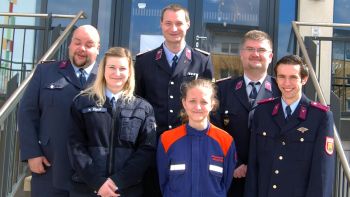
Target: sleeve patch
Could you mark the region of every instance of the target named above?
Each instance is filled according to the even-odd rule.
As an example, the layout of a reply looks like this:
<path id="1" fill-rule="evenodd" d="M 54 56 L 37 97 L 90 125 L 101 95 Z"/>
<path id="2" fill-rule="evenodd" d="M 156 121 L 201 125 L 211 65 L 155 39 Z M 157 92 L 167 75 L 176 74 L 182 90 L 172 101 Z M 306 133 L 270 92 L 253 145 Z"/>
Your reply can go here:
<path id="1" fill-rule="evenodd" d="M 328 137 L 326 137 L 325 146 L 325 150 L 328 155 L 332 155 L 334 151 L 334 138 L 326 136 Z"/>

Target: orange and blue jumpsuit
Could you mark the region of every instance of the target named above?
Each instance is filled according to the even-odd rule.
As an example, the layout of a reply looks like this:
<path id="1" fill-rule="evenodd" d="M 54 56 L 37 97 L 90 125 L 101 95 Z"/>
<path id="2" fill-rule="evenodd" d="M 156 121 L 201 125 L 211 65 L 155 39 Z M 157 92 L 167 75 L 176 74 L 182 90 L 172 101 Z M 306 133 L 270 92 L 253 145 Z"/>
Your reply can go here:
<path id="1" fill-rule="evenodd" d="M 189 197 L 196 196 L 225 197 L 231 183 L 236 162 L 236 152 L 233 138 L 227 133 L 211 124 L 203 131 L 199 131 L 186 124 L 165 132 L 161 135 L 157 151 L 157 164 L 161 191 L 164 197 L 175 196 Z"/>

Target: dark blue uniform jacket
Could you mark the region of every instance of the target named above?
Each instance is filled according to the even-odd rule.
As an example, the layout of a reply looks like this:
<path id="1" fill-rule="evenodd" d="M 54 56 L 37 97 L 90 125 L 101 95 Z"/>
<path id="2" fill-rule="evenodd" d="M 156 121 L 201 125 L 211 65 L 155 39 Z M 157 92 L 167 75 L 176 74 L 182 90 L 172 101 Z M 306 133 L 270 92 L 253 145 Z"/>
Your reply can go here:
<path id="1" fill-rule="evenodd" d="M 82 179 L 91 189 L 91 191 L 98 190 L 106 180 L 108 176 L 113 180 L 119 189 L 118 193 L 124 196 L 142 196 L 142 179 L 145 172 L 154 156 L 155 151 L 156 137 L 154 112 L 150 104 L 144 100 L 138 97 L 128 102 L 121 98 L 117 102 L 117 109 L 113 115 L 111 105 L 108 99 L 103 106 L 98 106 L 92 98 L 86 95 L 79 95 L 74 101 L 72 107 L 72 115 L 74 122 L 72 130 L 72 135 L 69 141 L 68 150 L 73 169 L 77 172 L 73 178 L 78 184 Z M 111 137 L 112 124 L 113 116 L 115 120 L 114 137 Z M 108 172 L 111 165 L 111 173 Z M 110 149 L 111 145 L 114 148 Z"/>
<path id="2" fill-rule="evenodd" d="M 179 114 L 182 107 L 180 99 L 180 85 L 185 81 L 194 79 L 197 77 L 212 79 L 213 75 L 213 69 L 210 57 L 187 46 L 185 48 L 180 57 L 174 72 L 173 73 L 167 61 L 163 46 L 161 46 L 153 50 L 137 56 L 135 65 L 136 87 L 136 94 L 146 99 L 153 106 L 157 123 L 157 131 L 159 136 L 161 132 L 181 125 Z"/>
<path id="3" fill-rule="evenodd" d="M 248 174 L 245 193 L 245 197 L 328 197 L 332 196 L 334 165 L 333 119 L 332 114 L 327 107 L 315 102 L 312 102 L 303 95 L 298 106 L 293 113 L 291 118 L 286 122 L 280 98 L 274 100 L 266 101 L 258 106 L 255 112 L 254 116 L 251 140 L 251 147 L 248 165 Z"/>

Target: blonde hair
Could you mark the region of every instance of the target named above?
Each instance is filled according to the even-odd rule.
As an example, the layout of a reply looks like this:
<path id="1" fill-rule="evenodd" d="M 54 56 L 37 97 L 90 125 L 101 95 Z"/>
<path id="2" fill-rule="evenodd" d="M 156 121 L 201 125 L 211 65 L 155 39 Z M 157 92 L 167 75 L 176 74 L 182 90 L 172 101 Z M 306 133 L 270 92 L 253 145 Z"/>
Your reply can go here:
<path id="1" fill-rule="evenodd" d="M 122 47 L 111 47 L 105 54 L 103 58 L 99 64 L 98 72 L 96 78 L 96 79 L 92 85 L 81 93 L 81 94 L 88 95 L 92 98 L 96 99 L 96 101 L 97 105 L 101 106 L 105 103 L 106 99 L 105 91 L 106 85 L 106 81 L 104 76 L 106 64 L 106 60 L 108 57 L 112 57 L 127 58 L 129 63 L 128 68 L 129 66 L 129 75 L 128 79 L 123 88 L 121 98 L 126 101 L 130 101 L 136 97 L 134 97 L 135 83 L 135 75 L 132 58 L 131 52 L 127 49 Z"/>
<path id="2" fill-rule="evenodd" d="M 217 98 L 216 99 L 217 92 L 217 88 L 215 84 L 211 81 L 206 79 L 197 79 L 195 80 L 194 80 L 182 83 L 180 88 L 181 94 L 181 100 L 186 99 L 188 91 L 193 88 L 205 88 L 211 91 L 212 93 L 211 98 L 213 106 L 212 111 L 215 111 L 218 106 L 219 102 Z M 183 124 L 188 122 L 188 116 L 184 109 L 182 108 L 181 112 L 180 110 L 180 116 Z M 209 120 L 209 115 L 208 118 Z"/>
<path id="3" fill-rule="evenodd" d="M 273 48 L 273 43 L 271 37 L 265 32 L 258 30 L 250 30 L 252 31 L 248 31 L 244 36 L 241 41 L 240 47 L 242 48 L 245 43 L 247 40 L 262 41 L 267 40 L 271 49 Z"/>

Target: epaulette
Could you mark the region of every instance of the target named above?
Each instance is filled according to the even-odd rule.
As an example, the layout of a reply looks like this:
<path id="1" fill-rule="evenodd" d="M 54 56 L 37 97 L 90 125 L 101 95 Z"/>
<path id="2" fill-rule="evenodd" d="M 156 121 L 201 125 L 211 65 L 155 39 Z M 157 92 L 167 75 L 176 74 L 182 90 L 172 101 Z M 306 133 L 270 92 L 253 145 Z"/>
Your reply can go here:
<path id="1" fill-rule="evenodd" d="M 210 53 L 206 51 L 202 50 L 198 48 L 193 48 L 197 51 L 200 52 L 205 55 L 208 56 L 210 55 Z"/>
<path id="2" fill-rule="evenodd" d="M 148 49 L 148 51 L 144 51 L 137 54 L 136 53 L 136 57 L 142 56 L 144 54 L 149 51 Z"/>
<path id="3" fill-rule="evenodd" d="M 271 97 L 269 98 L 263 99 L 258 101 L 257 103 L 259 104 L 263 104 L 271 102 L 275 100 L 275 98 Z"/>
<path id="4" fill-rule="evenodd" d="M 217 82 L 219 82 L 231 79 L 233 77 L 230 76 L 229 77 L 221 78 L 216 80 L 214 79 L 215 84 Z"/>
<path id="5" fill-rule="evenodd" d="M 39 62 L 42 64 L 55 62 L 57 60 L 45 60 L 43 61 Z"/>
<path id="6" fill-rule="evenodd" d="M 322 104 L 318 102 L 314 102 L 314 101 L 310 103 L 310 105 L 321 110 L 326 112 L 329 111 L 329 107 Z"/>

